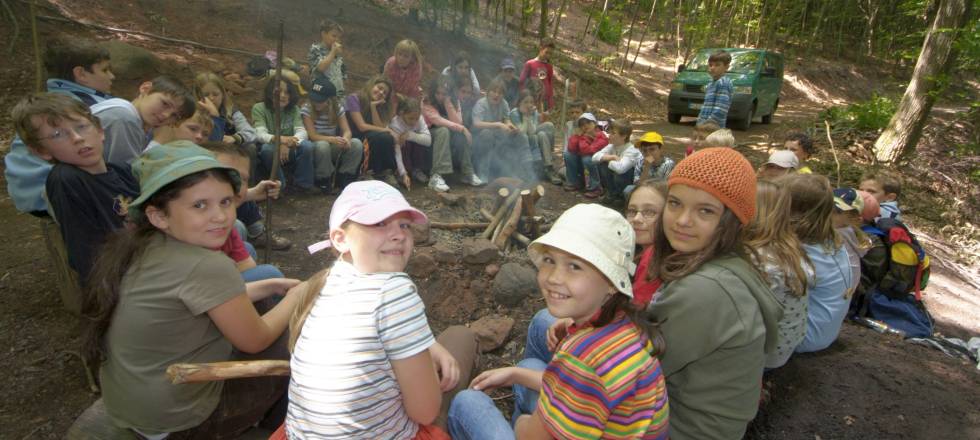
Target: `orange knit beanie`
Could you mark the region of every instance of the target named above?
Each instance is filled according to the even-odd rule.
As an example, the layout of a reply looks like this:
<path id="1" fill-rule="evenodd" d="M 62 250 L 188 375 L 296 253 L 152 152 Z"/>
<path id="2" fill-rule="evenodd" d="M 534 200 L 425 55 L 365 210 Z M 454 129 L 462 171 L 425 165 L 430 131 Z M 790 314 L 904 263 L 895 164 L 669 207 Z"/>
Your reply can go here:
<path id="1" fill-rule="evenodd" d="M 746 158 L 732 148 L 719 147 L 700 150 L 678 163 L 668 179 L 668 186 L 682 184 L 708 192 L 722 202 L 727 208 L 731 210 L 743 225 L 747 225 L 754 217 L 756 206 L 756 177 L 752 166 Z"/>

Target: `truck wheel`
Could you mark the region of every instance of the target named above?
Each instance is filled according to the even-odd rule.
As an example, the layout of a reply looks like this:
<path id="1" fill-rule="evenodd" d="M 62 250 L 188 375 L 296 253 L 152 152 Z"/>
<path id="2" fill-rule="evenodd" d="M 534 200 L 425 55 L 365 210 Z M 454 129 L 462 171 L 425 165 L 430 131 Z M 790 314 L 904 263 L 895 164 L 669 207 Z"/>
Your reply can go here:
<path id="1" fill-rule="evenodd" d="M 681 121 L 681 117 L 683 117 L 679 114 L 673 113 L 668 113 L 667 118 L 669 123 L 677 124 Z"/>
<path id="2" fill-rule="evenodd" d="M 761 120 L 762 124 L 770 124 L 772 121 L 774 115 L 778 107 L 778 101 L 776 101 L 771 111 L 768 115 L 762 116 Z"/>
<path id="3" fill-rule="evenodd" d="M 745 118 L 739 121 L 735 126 L 735 128 L 742 131 L 746 131 L 750 128 L 754 114 L 755 109 L 755 105 L 753 105 L 748 112 Z"/>

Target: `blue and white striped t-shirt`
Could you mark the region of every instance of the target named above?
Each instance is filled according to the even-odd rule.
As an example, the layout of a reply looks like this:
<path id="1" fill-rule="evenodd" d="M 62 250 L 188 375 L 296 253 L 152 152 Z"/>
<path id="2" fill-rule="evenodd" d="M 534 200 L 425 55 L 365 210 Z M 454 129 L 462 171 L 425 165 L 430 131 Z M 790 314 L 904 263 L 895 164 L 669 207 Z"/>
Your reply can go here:
<path id="1" fill-rule="evenodd" d="M 725 76 L 708 84 L 706 88 L 704 102 L 700 112 L 696 123 L 701 124 L 707 122 L 713 122 L 721 128 L 725 128 L 726 124 L 727 116 L 731 103 L 733 92 L 733 86 L 731 80 Z"/>
<path id="2" fill-rule="evenodd" d="M 409 358 L 429 348 L 435 341 L 426 319 L 423 305 L 415 285 L 405 273 L 360 273 L 351 264 L 338 260 L 334 265 L 322 290 L 304 324 L 292 354 L 288 412 L 286 421 L 287 435 L 291 439 L 412 439 L 419 428 L 405 413 L 401 392 L 392 369 L 391 361 Z"/>

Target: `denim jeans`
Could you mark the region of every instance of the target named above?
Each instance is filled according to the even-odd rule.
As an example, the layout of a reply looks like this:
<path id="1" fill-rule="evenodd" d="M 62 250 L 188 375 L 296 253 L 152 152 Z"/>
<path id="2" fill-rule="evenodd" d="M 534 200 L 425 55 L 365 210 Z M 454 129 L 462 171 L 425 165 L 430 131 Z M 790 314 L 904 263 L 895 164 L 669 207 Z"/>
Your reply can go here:
<path id="1" fill-rule="evenodd" d="M 573 185 L 581 189 L 584 178 L 584 173 L 588 171 L 588 181 L 585 187 L 586 190 L 591 191 L 598 189 L 600 185 L 598 167 L 592 160 L 591 155 L 580 155 L 566 150 L 563 154 L 565 163 L 566 173 L 566 181 Z"/>
<path id="2" fill-rule="evenodd" d="M 514 400 L 514 412 L 509 424 L 503 414 L 497 409 L 492 400 L 483 392 L 470 389 L 461 391 L 453 398 L 449 411 L 447 427 L 450 435 L 453 439 L 515 439 L 514 426 L 521 415 L 530 415 L 536 408 L 539 395 L 538 391 L 532 390 L 517 384 L 513 384 Z M 524 359 L 516 366 L 542 372 L 547 364 L 538 359 Z"/>
<path id="3" fill-rule="evenodd" d="M 296 148 L 290 149 L 289 155 L 289 159 L 286 163 L 282 163 L 279 172 L 279 179 L 282 183 L 282 187 L 285 188 L 285 169 L 291 169 L 294 178 L 294 182 L 298 187 L 306 189 L 313 188 L 314 184 L 314 155 L 315 147 L 313 143 L 309 141 L 302 141 Z M 274 144 L 263 144 L 259 154 L 261 162 L 265 171 L 271 172 L 275 150 Z"/>
<path id="4" fill-rule="evenodd" d="M 276 266 L 268 264 L 262 264 L 241 273 L 243 279 L 246 283 L 256 281 L 275 278 L 284 278 L 283 274 Z M 245 242 L 244 244 L 246 249 L 252 258 L 257 261 L 257 254 L 254 247 L 251 243 Z"/>
<path id="5" fill-rule="evenodd" d="M 547 334 L 548 328 L 557 320 L 546 308 L 538 311 L 533 317 L 529 325 L 523 359 L 538 359 L 546 364 L 551 361 L 553 354 L 547 347 Z"/>
<path id="6" fill-rule="evenodd" d="M 602 186 L 606 189 L 607 193 L 618 198 L 625 196 L 625 189 L 633 182 L 634 173 L 632 169 L 622 174 L 618 174 L 609 168 L 607 163 L 603 163 L 598 166 L 600 178 L 602 182 Z"/>

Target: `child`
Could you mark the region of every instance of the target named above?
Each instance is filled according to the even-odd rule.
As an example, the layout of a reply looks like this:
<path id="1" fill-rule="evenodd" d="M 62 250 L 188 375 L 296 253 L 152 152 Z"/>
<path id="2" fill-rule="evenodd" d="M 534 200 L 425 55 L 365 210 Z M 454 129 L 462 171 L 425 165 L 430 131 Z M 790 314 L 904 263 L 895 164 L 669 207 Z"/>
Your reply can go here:
<path id="1" fill-rule="evenodd" d="M 834 229 L 831 216 L 834 204 L 832 192 L 827 177 L 811 174 L 795 174 L 783 178 L 783 182 L 791 194 L 791 222 L 807 256 L 812 264 L 816 275 L 807 287 L 808 297 L 807 328 L 805 337 L 795 350 L 799 353 L 821 351 L 835 341 L 848 308 L 848 294 L 852 285 L 852 276 L 847 253 L 838 235 Z"/>
<path id="2" fill-rule="evenodd" d="M 87 283 L 91 267 L 98 251 L 109 234 L 124 227 L 126 204 L 139 195 L 139 185 L 127 167 L 105 163 L 102 153 L 104 135 L 98 120 L 83 103 L 64 94 L 42 93 L 22 99 L 12 110 L 11 117 L 18 135 L 36 156 L 54 164 L 47 176 L 45 196 L 52 216 L 58 224 L 65 245 L 69 266 L 77 272 L 83 285 Z"/>
<path id="3" fill-rule="evenodd" d="M 641 152 L 629 142 L 633 128 L 628 120 L 615 120 L 611 125 L 608 145 L 594 154 L 591 161 L 598 165 L 599 176 L 602 182 L 602 186 L 607 192 L 604 202 L 608 204 L 618 204 L 624 200 L 626 187 L 633 183 L 636 176 L 636 172 L 643 162 L 643 157 Z"/>
<path id="4" fill-rule="evenodd" d="M 346 96 L 344 82 L 346 78 L 346 69 L 342 56 L 343 48 L 340 40 L 343 34 L 343 28 L 337 23 L 328 19 L 323 19 L 320 23 L 320 42 L 312 44 L 308 54 L 309 64 L 313 75 L 312 79 L 325 78 L 333 84 L 337 92 L 338 97 L 342 99 Z"/>
<path id="5" fill-rule="evenodd" d="M 405 39 L 396 44 L 393 55 L 384 63 L 383 74 L 390 82 L 396 95 L 400 95 L 420 99 L 422 95 L 421 83 L 423 60 L 418 46 L 413 40 Z"/>
<path id="6" fill-rule="evenodd" d="M 139 85 L 139 95 L 132 102 L 118 98 L 114 98 L 96 104 L 91 108 L 94 115 L 99 118 L 105 134 L 105 145 L 104 156 L 107 162 L 127 166 L 145 150 L 152 136 L 152 131 L 161 126 L 177 124 L 194 114 L 196 101 L 190 91 L 181 82 L 166 76 L 160 76 Z"/>
<path id="7" fill-rule="evenodd" d="M 566 121 L 565 132 L 563 139 L 564 144 L 563 147 L 563 154 L 568 151 L 569 140 L 575 133 L 577 125 L 574 116 L 588 113 L 588 110 L 585 101 L 580 99 L 575 99 L 568 104 L 568 115 L 570 115 L 569 120 Z"/>
<path id="8" fill-rule="evenodd" d="M 552 359 L 546 363 L 539 359 L 526 359 L 516 366 L 484 371 L 471 382 L 472 390 L 461 391 L 452 402 L 449 418 L 449 431 L 453 439 L 518 438 L 631 438 L 666 439 L 668 435 L 668 401 L 658 356 L 663 347 L 649 338 L 647 326 L 631 303 L 632 294 L 630 277 L 634 238 L 631 227 L 618 212 L 595 204 L 579 204 L 564 212 L 549 232 L 532 243 L 529 250 L 538 271 L 538 283 L 550 313 L 570 321 Z M 516 401 L 512 428 L 483 390 L 513 385 Z"/>
<path id="9" fill-rule="evenodd" d="M 442 433 L 440 429 L 431 425 L 442 410 L 442 418 L 454 393 L 466 386 L 476 364 L 477 346 L 474 333 L 463 326 L 451 326 L 437 338 L 433 338 L 417 288 L 404 271 L 414 245 L 410 224 L 427 222 L 426 215 L 411 206 L 395 188 L 375 180 L 349 184 L 333 204 L 329 222 L 329 240 L 310 246 L 312 252 L 331 246 L 339 256 L 330 268 L 315 277 L 310 288 L 300 295 L 301 304 L 291 323 L 291 362 L 290 399 L 285 428 L 291 438 L 313 437 L 410 439 L 418 435 Z"/>
<path id="10" fill-rule="evenodd" d="M 520 94 L 518 107 L 511 109 L 509 113 L 510 120 L 521 132 L 526 134 L 534 163 L 534 169 L 553 184 L 558 185 L 562 183 L 561 179 L 555 171 L 552 164 L 555 128 L 551 122 L 541 122 L 534 98 L 528 91 L 524 90 Z"/>
<path id="11" fill-rule="evenodd" d="M 812 140 L 805 133 L 796 132 L 788 135 L 784 144 L 784 149 L 791 151 L 796 155 L 800 164 L 804 164 L 797 172 L 801 174 L 811 174 L 812 171 L 805 163 L 816 151 Z"/>
<path id="12" fill-rule="evenodd" d="M 505 99 L 510 107 L 514 108 L 519 106 L 518 100 L 520 92 L 520 82 L 516 75 L 516 67 L 513 58 L 508 56 L 502 59 L 500 66 L 500 70 L 497 76 L 499 78 L 505 83 Z"/>
<path id="13" fill-rule="evenodd" d="M 280 189 L 279 181 L 269 180 L 263 180 L 250 189 L 247 184 L 249 180 L 251 166 L 247 151 L 242 146 L 219 142 L 209 142 L 204 143 L 202 147 L 210 151 L 221 164 L 236 169 L 243 183 L 235 196 L 236 213 L 243 211 L 244 204 L 253 204 L 255 211 L 259 209 L 256 203 L 263 201 L 269 197 L 278 200 Z M 239 219 L 235 219 L 235 226 L 225 243 L 220 250 L 234 260 L 238 269 L 246 282 L 256 281 L 273 278 L 282 278 L 283 274 L 277 267 L 267 264 L 260 265 L 256 263 L 257 255 L 254 245 L 246 241 L 248 237 L 248 227 Z"/>
<path id="14" fill-rule="evenodd" d="M 847 253 L 851 271 L 851 283 L 846 297 L 850 298 L 861 278 L 861 258 L 867 253 L 871 246 L 871 242 L 865 233 L 860 230 L 862 224 L 861 215 L 864 208 L 864 201 L 853 188 L 838 188 L 833 190 L 834 200 L 834 208 L 832 216 L 833 226 L 845 246 Z"/>
<path id="15" fill-rule="evenodd" d="M 395 153 L 395 135 L 392 130 L 387 127 L 390 120 L 389 106 L 385 104 L 391 99 L 392 89 L 391 85 L 384 77 L 377 76 L 367 82 L 362 90 L 347 97 L 344 107 L 348 121 L 353 137 L 361 140 L 365 146 L 365 157 L 363 168 L 366 177 L 371 177 L 381 179 L 393 187 L 398 185 L 394 172 L 397 168 Z"/>
<path id="16" fill-rule="evenodd" d="M 527 135 L 519 130 L 511 121 L 508 116 L 510 110 L 503 96 L 506 87 L 501 81 L 493 80 L 487 88 L 487 96 L 480 99 L 473 107 L 474 158 L 478 176 L 485 181 L 489 181 L 497 177 L 506 176 L 519 178 L 527 182 L 535 181 L 531 163 L 532 159 Z"/>
<path id="17" fill-rule="evenodd" d="M 299 93 L 295 85 L 286 81 L 277 82 L 274 77 L 266 83 L 263 101 L 254 104 L 252 111 L 252 119 L 256 129 L 257 140 L 262 143 L 259 153 L 263 176 L 271 173 L 273 162 L 273 155 L 277 153 L 274 141 L 275 108 L 277 104 L 281 108 L 279 157 L 280 161 L 279 180 L 285 188 L 285 174 L 283 170 L 289 166 L 293 169 L 294 183 L 300 193 L 309 193 L 314 191 L 314 146 L 308 139 L 308 134 L 302 120 L 298 104 Z"/>
<path id="18" fill-rule="evenodd" d="M 755 416 L 760 395 L 765 354 L 774 350 L 778 337 L 778 322 L 782 315 L 781 307 L 746 255 L 740 234 L 756 215 L 756 181 L 753 166 L 740 154 L 731 148 L 708 148 L 696 152 L 679 163 L 670 176 L 666 207 L 657 226 L 651 276 L 661 278 L 665 285 L 646 311 L 648 320 L 659 324 L 667 349 L 660 357 L 666 377 L 668 394 L 672 398 L 670 432 L 671 439 L 741 438 L 749 421 Z"/>
<path id="19" fill-rule="evenodd" d="M 652 131 L 644 133 L 637 141 L 636 145 L 643 156 L 643 162 L 637 172 L 634 181 L 637 184 L 645 180 L 665 182 L 675 166 L 675 161 L 665 154 L 664 149 L 664 142 L 662 136 L 656 132 Z M 632 185 L 624 192 L 628 195 L 632 190 Z"/>
<path id="20" fill-rule="evenodd" d="M 542 82 L 543 88 L 543 96 L 545 105 L 542 109 L 542 113 L 548 113 L 554 106 L 554 99 L 553 101 L 555 74 L 554 69 L 550 61 L 551 52 L 556 49 L 555 42 L 549 38 L 543 38 L 539 45 L 539 50 L 536 57 L 526 62 L 520 75 L 519 81 L 522 88 L 526 87 L 527 83 L 530 78 L 537 78 Z"/>
<path id="21" fill-rule="evenodd" d="M 605 133 L 597 127 L 597 119 L 590 113 L 584 113 L 577 119 L 577 128 L 575 132 L 569 139 L 568 149 L 564 154 L 564 159 L 566 171 L 566 182 L 563 188 L 568 191 L 580 191 L 585 190 L 585 197 L 592 199 L 597 198 L 603 194 L 603 190 L 600 184 L 598 166 L 593 160 L 592 156 L 608 144 L 608 139 Z M 584 175 L 587 171 L 587 182 Z"/>
<path id="22" fill-rule="evenodd" d="M 44 57 L 44 63 L 48 77 L 46 88 L 48 92 L 64 94 L 82 102 L 88 107 L 113 97 L 109 94 L 114 76 L 111 71 L 109 50 L 86 40 L 65 39 L 48 42 Z M 40 217 L 46 216 L 48 205 L 43 196 L 46 179 L 53 165 L 33 153 L 19 137 L 15 135 L 8 153 L 4 156 L 5 167 L 4 172 L 7 184 L 7 190 L 18 211 L 27 212 Z"/>
<path id="23" fill-rule="evenodd" d="M 889 218 L 901 221 L 901 213 L 898 204 L 898 200 L 901 190 L 901 183 L 898 179 L 891 175 L 879 172 L 869 172 L 861 177 L 860 189 L 869 193 L 879 202 L 880 214 L 879 218 Z"/>
<path id="24" fill-rule="evenodd" d="M 795 172 L 799 165 L 798 157 L 789 150 L 776 150 L 771 153 L 767 161 L 759 168 L 758 177 L 761 180 L 773 180 L 791 173 Z"/>
<path id="25" fill-rule="evenodd" d="M 706 87 L 703 105 L 699 113 L 695 126 L 699 127 L 709 122 L 714 124 L 719 128 L 725 128 L 728 113 L 733 93 L 733 86 L 731 80 L 725 75 L 731 62 L 731 55 L 725 51 L 718 51 L 709 56 L 708 63 L 708 72 L 713 80 Z"/>
<path id="26" fill-rule="evenodd" d="M 861 258 L 860 279 L 851 302 L 851 314 L 867 315 L 866 304 L 870 298 L 866 298 L 884 277 L 889 268 L 890 256 L 887 246 L 879 234 L 875 223 L 880 214 L 880 208 L 877 200 L 868 192 L 860 190 L 856 192 L 861 197 L 864 207 L 861 213 L 861 230 L 869 240 L 868 249 Z"/>
<path id="27" fill-rule="evenodd" d="M 755 266 L 764 274 L 770 289 L 783 308 L 783 315 L 778 324 L 778 340 L 774 350 L 767 353 L 765 368 L 772 369 L 783 366 L 806 334 L 807 298 L 806 286 L 812 282 L 814 270 L 793 230 L 790 221 L 791 198 L 788 190 L 778 182 L 759 181 L 757 185 L 757 213 L 751 224 L 746 228 L 744 240 L 745 247 L 751 250 L 750 255 Z"/>
<path id="28" fill-rule="evenodd" d="M 208 110 L 202 106 L 198 105 L 192 116 L 179 122 L 166 125 L 159 127 L 153 131 L 153 139 L 147 144 L 146 151 L 157 146 L 177 140 L 186 140 L 198 145 L 200 145 L 209 138 L 210 133 L 214 130 L 213 121 L 209 114 Z"/>
<path id="29" fill-rule="evenodd" d="M 90 275 L 101 282 L 91 284 L 84 295 L 83 314 L 89 318 L 83 338 L 86 359 L 98 368 L 105 409 L 116 426 L 132 430 L 145 438 L 234 438 L 263 419 L 263 415 L 285 394 L 287 378 L 272 377 L 173 385 L 164 372 L 172 363 L 205 363 L 249 359 L 288 359 L 283 333 L 300 295 L 288 295 L 272 308 L 270 296 L 281 295 L 298 284 L 299 280 L 277 279 L 245 284 L 230 258 L 212 250 L 223 245 L 234 224 L 234 198 L 241 182 L 235 171 L 218 163 L 210 153 L 199 147 L 162 145 L 146 152 L 132 166 L 140 181 L 141 196 L 129 204 L 129 216 L 135 227 L 118 232 L 106 243 Z"/>
<path id="30" fill-rule="evenodd" d="M 421 107 L 418 99 L 408 98 L 399 100 L 396 115 L 389 123 L 389 127 L 396 139 L 396 161 L 399 175 L 407 188 L 411 188 L 409 175 L 421 183 L 428 183 L 429 179 L 425 170 L 431 170 L 431 154 L 430 150 L 432 139 L 427 125 L 421 115 Z M 436 192 L 444 192 L 449 190 L 448 186 L 443 182 L 435 182 L 430 185 Z"/>
<path id="31" fill-rule="evenodd" d="M 735 139 L 731 130 L 722 128 L 723 129 L 716 130 L 710 133 L 704 140 L 700 146 L 707 148 L 712 147 L 724 147 L 733 148 L 735 145 Z"/>
<path id="32" fill-rule="evenodd" d="M 430 129 L 433 147 L 432 154 L 432 174 L 430 178 L 430 186 L 436 186 L 440 180 L 449 190 L 442 175 L 454 173 L 454 163 L 458 163 L 459 175 L 462 181 L 472 186 L 480 186 L 484 184 L 474 172 L 471 156 L 472 137 L 468 129 L 464 126 L 458 100 L 451 95 L 449 81 L 444 77 L 437 77 L 430 82 L 429 95 L 422 105 L 422 114 Z"/>
<path id="33" fill-rule="evenodd" d="M 212 132 L 209 140 L 244 146 L 248 149 L 255 149 L 254 143 L 256 139 L 256 132 L 243 113 L 237 108 L 228 92 L 223 78 L 211 72 L 201 72 L 195 76 L 194 92 L 199 104 L 208 110 L 215 128 Z"/>
<path id="34" fill-rule="evenodd" d="M 472 110 L 477 101 L 481 98 L 481 90 L 480 83 L 474 69 L 472 69 L 469 54 L 465 51 L 459 51 L 455 55 L 451 65 L 443 69 L 442 76 L 448 79 L 451 85 L 450 91 L 454 98 L 459 101 L 464 123 L 469 128 L 473 130 Z"/>
<path id="35" fill-rule="evenodd" d="M 359 139 L 353 138 L 351 129 L 332 83 L 321 77 L 313 81 L 309 95 L 309 103 L 302 106 L 301 113 L 304 126 L 311 141 L 315 142 L 315 184 L 325 193 L 332 193 L 334 181 L 341 190 L 356 179 L 364 153 L 363 142 Z"/>

